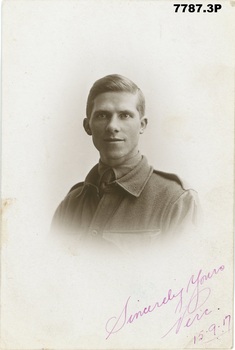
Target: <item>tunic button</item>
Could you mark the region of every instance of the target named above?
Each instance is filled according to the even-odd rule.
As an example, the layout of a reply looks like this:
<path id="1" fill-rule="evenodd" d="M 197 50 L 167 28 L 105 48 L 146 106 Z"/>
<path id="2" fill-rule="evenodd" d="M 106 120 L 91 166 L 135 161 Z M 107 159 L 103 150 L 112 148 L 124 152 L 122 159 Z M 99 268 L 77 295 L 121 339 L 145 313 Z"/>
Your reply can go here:
<path id="1" fill-rule="evenodd" d="M 97 236 L 98 232 L 97 230 L 92 230 L 91 234 L 94 236 Z"/>

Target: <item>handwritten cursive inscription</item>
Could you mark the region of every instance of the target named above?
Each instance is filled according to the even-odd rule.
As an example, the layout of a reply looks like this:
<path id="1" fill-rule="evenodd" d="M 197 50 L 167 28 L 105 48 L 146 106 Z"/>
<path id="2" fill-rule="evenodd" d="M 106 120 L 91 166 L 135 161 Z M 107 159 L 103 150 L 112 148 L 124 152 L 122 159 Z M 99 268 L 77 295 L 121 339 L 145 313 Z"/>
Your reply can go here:
<path id="1" fill-rule="evenodd" d="M 105 327 L 107 334 L 106 339 L 108 339 L 111 335 L 119 332 L 125 326 L 132 323 L 142 317 L 157 310 L 157 309 L 162 308 L 169 303 L 176 303 L 174 312 L 179 315 L 177 319 L 169 329 L 162 337 L 163 338 L 167 336 L 171 332 L 178 334 L 183 327 L 189 328 L 196 322 L 209 315 L 213 311 L 206 309 L 205 304 L 211 293 L 211 288 L 203 286 L 205 282 L 211 279 L 224 270 L 225 266 L 222 265 L 205 274 L 203 272 L 201 268 L 196 275 L 191 275 L 186 285 L 175 292 L 169 289 L 165 296 L 151 305 L 146 306 L 141 310 L 138 311 L 133 314 L 129 314 L 128 309 L 131 298 L 131 296 L 128 297 L 121 311 L 118 316 L 113 316 L 107 320 Z"/>
<path id="2" fill-rule="evenodd" d="M 215 339 L 219 339 L 225 334 L 229 333 L 231 329 L 231 315 L 226 315 L 221 322 L 217 322 L 212 324 L 207 328 L 202 330 L 197 334 L 193 337 L 193 344 L 195 345 L 199 343 L 208 343 L 214 340 Z M 209 336 L 209 341 L 208 339 Z"/>

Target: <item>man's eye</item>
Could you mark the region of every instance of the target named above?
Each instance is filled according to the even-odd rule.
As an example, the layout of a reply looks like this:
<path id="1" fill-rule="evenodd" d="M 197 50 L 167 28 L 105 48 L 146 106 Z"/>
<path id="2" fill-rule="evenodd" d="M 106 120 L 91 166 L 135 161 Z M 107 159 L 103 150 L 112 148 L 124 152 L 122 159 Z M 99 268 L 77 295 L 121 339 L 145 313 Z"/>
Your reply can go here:
<path id="1" fill-rule="evenodd" d="M 96 117 L 99 119 L 103 119 L 107 118 L 107 115 L 104 113 L 100 113 L 102 114 L 98 114 Z"/>
<path id="2" fill-rule="evenodd" d="M 120 116 L 121 119 L 126 119 L 130 118 L 130 115 L 127 113 L 121 113 Z"/>

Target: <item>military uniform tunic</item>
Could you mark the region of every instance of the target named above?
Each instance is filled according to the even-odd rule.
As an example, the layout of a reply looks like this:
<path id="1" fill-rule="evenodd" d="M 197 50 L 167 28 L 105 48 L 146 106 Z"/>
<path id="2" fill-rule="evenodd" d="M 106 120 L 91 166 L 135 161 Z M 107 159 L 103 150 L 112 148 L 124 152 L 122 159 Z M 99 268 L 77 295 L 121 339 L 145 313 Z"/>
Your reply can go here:
<path id="1" fill-rule="evenodd" d="M 52 227 L 67 232 L 72 232 L 86 239 L 101 241 L 104 240 L 110 242 L 120 248 L 138 243 L 146 245 L 152 242 L 160 235 L 166 235 L 170 232 L 176 232 L 182 229 L 186 224 L 195 225 L 197 220 L 199 204 L 197 194 L 193 189 L 187 188 L 179 178 L 175 175 L 154 170 L 148 163 L 146 158 L 143 156 L 136 166 L 130 171 L 123 176 L 112 181 L 102 188 L 102 196 L 99 184 L 99 165 L 94 166 L 86 177 L 85 181 L 77 184 L 72 188 L 57 209 L 53 218 Z"/>

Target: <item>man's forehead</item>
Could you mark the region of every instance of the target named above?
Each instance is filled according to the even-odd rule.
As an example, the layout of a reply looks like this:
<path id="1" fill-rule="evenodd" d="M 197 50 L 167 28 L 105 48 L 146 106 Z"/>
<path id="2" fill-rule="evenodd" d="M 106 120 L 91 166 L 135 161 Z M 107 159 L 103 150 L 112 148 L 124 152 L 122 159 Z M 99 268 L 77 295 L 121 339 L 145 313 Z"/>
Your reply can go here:
<path id="1" fill-rule="evenodd" d="M 137 110 L 137 106 L 138 96 L 139 95 L 127 92 L 106 92 L 100 94 L 95 97 L 93 104 L 93 111 L 99 109 L 111 108 L 115 107 L 127 109 L 133 109 Z"/>

